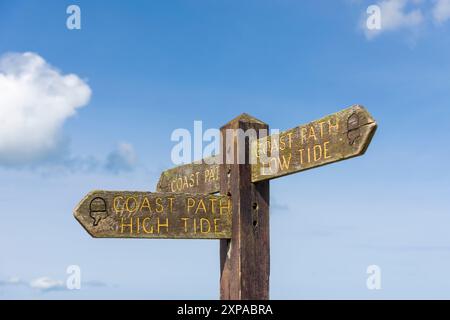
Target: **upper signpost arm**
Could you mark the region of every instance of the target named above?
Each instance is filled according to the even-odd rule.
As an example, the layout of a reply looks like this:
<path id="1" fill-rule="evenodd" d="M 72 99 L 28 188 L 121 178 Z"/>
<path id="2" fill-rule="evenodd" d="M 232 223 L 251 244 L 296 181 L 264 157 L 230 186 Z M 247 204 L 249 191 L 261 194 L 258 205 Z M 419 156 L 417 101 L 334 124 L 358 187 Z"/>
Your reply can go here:
<path id="1" fill-rule="evenodd" d="M 252 168 L 252 181 L 257 182 L 272 179 L 328 164 L 362 155 L 366 151 L 377 128 L 377 123 L 364 107 L 358 105 L 354 106 L 312 122 L 283 132 L 278 135 L 261 138 L 254 146 L 252 151 L 257 154 L 259 161 Z"/>

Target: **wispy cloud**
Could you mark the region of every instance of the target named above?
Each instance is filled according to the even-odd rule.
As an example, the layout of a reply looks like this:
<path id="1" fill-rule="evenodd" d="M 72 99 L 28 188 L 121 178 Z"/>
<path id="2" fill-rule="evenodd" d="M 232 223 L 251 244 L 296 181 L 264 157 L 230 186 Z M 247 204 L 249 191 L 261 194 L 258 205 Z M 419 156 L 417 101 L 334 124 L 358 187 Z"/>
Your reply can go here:
<path id="1" fill-rule="evenodd" d="M 372 20 L 376 14 L 374 11 L 369 10 L 369 12 L 364 11 L 360 22 L 360 26 L 364 32 L 367 39 L 372 39 L 382 34 L 397 31 L 407 31 L 413 35 L 426 26 L 434 25 L 439 27 L 450 20 L 450 0 L 379 0 L 373 3 L 379 10 L 380 28 L 369 28 L 367 25 L 367 19 Z"/>
<path id="2" fill-rule="evenodd" d="M 27 285 L 27 283 L 26 282 L 21 280 L 20 278 L 16 277 L 12 277 L 6 280 L 0 280 L 0 287 L 3 286 L 18 286 Z"/>
<path id="3" fill-rule="evenodd" d="M 124 142 L 120 142 L 103 158 L 87 155 L 89 156 L 70 155 L 69 152 L 61 152 L 59 155 L 31 167 L 37 171 L 45 174 L 46 175 L 72 173 L 104 173 L 117 174 L 131 172 L 135 170 L 138 166 L 138 157 L 132 144 Z"/>
<path id="4" fill-rule="evenodd" d="M 137 156 L 135 151 L 132 145 L 128 143 L 119 143 L 116 149 L 109 154 L 106 160 L 105 167 L 109 172 L 117 173 L 131 171 L 134 169 L 137 163 Z"/>
<path id="5" fill-rule="evenodd" d="M 11 166 L 6 166 L 6 168 L 19 170 L 28 169 L 46 176 L 51 176 L 63 174 L 88 173 L 95 173 L 118 174 L 130 172 L 134 171 L 138 166 L 138 158 L 134 148 L 131 144 L 120 142 L 104 157 L 99 157 L 91 155 L 73 155 L 68 151 L 60 151 L 53 156 L 41 161 L 29 165 Z"/>
<path id="6" fill-rule="evenodd" d="M 436 0 L 432 12 L 434 20 L 437 24 L 441 24 L 445 22 L 450 19 L 450 0 Z"/>
<path id="7" fill-rule="evenodd" d="M 59 280 L 55 280 L 48 277 L 41 277 L 36 279 L 35 279 L 30 282 L 29 286 L 34 289 L 37 289 L 44 292 L 65 290 L 67 289 L 63 281 Z"/>
<path id="8" fill-rule="evenodd" d="M 42 292 L 57 291 L 66 290 L 66 287 L 63 281 L 59 280 L 55 280 L 49 277 L 45 276 L 44 277 L 40 277 L 28 282 L 28 281 L 23 280 L 18 277 L 12 277 L 7 280 L 0 280 L 0 287 L 15 287 L 22 286 L 27 287 L 31 289 L 35 289 Z"/>
<path id="9" fill-rule="evenodd" d="M 22 286 L 31 289 L 36 290 L 43 293 L 55 291 L 70 291 L 67 287 L 64 281 L 56 279 L 47 276 L 43 276 L 34 279 L 30 281 L 23 280 L 18 277 L 12 277 L 6 280 L 0 280 L 0 287 L 17 287 Z M 89 280 L 87 281 L 82 281 L 81 286 L 81 290 L 83 287 L 98 288 L 102 288 L 110 286 L 103 281 L 95 280 Z"/>
<path id="10" fill-rule="evenodd" d="M 363 26 L 366 37 L 370 39 L 384 32 L 386 32 L 403 29 L 412 29 L 421 25 L 424 21 L 424 16 L 420 8 L 408 8 L 408 4 L 418 2 L 413 0 L 383 0 L 376 3 L 380 10 L 381 25 L 380 29 L 368 29 L 364 20 Z"/>

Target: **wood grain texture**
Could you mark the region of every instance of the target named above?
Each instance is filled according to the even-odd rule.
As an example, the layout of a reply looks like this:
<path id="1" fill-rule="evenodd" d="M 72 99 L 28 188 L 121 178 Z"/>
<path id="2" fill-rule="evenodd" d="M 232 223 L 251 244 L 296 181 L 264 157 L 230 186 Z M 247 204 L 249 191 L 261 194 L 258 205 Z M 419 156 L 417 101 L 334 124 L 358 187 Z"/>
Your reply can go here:
<path id="1" fill-rule="evenodd" d="M 278 135 L 274 135 L 260 139 L 252 145 L 252 151 L 256 158 L 256 162 L 252 167 L 252 181 L 256 182 L 276 178 L 294 173 L 362 155 L 366 151 L 377 128 L 376 122 L 363 106 L 355 105 L 344 110 L 304 125 L 283 132 Z"/>
<path id="2" fill-rule="evenodd" d="M 224 164 L 220 166 L 220 193 L 231 197 L 233 214 L 232 221 L 232 240 L 221 240 L 220 245 L 221 270 L 220 287 L 220 295 L 222 300 L 247 300 L 251 299 L 262 300 L 269 298 L 270 251 L 269 230 L 269 180 L 255 184 L 251 183 L 251 167 L 247 161 L 243 164 Z M 257 130 L 269 128 L 266 124 L 247 115 L 243 114 L 220 129 L 223 133 L 226 129 L 241 129 L 245 130 L 253 128 Z M 234 157 L 238 157 L 238 135 L 235 135 L 231 144 L 222 143 L 223 149 L 227 144 L 230 148 L 234 148 Z M 245 141 L 246 159 L 248 156 L 250 146 L 248 141 Z M 226 155 L 231 150 L 222 150 L 222 155 Z M 226 140 L 226 134 L 221 136 Z"/>
<path id="3" fill-rule="evenodd" d="M 157 185 L 157 192 L 175 192 L 198 193 L 206 193 L 211 194 L 219 192 L 219 166 L 216 161 L 216 157 L 209 157 L 198 162 L 179 166 L 165 171 L 161 175 Z"/>
<path id="4" fill-rule="evenodd" d="M 231 199 L 226 196 L 177 193 L 161 193 L 118 191 L 93 191 L 86 196 L 74 210 L 74 216 L 92 237 L 105 238 L 145 238 L 178 239 L 226 239 L 231 238 L 231 223 L 232 212 Z"/>

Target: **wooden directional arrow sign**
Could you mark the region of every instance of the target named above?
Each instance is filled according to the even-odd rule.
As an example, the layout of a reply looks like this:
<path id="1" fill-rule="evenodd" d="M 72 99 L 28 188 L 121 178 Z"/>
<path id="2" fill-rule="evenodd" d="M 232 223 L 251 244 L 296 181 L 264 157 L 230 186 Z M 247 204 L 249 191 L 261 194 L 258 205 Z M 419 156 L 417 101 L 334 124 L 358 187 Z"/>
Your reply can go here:
<path id="1" fill-rule="evenodd" d="M 279 177 L 339 161 L 364 154 L 375 132 L 377 126 L 375 121 L 363 106 L 356 105 L 326 117 L 281 133 L 277 135 L 259 139 L 253 146 L 252 150 L 256 155 L 256 164 L 252 166 L 252 182 L 256 182 Z"/>
<path id="2" fill-rule="evenodd" d="M 91 236 L 101 238 L 146 238 L 201 239 L 231 239 L 231 219 L 232 213 L 230 198 L 226 196 L 185 194 L 181 193 L 160 193 L 117 191 L 92 191 L 78 205 L 74 211 L 74 216 Z"/>
<path id="3" fill-rule="evenodd" d="M 176 167 L 163 172 L 157 185 L 157 192 L 178 192 L 201 193 L 215 193 L 219 191 L 219 165 L 218 165 L 215 157 L 209 157 L 197 162 Z"/>
<path id="4" fill-rule="evenodd" d="M 275 178 L 354 157 L 364 154 L 376 130 L 377 124 L 365 108 L 359 105 L 355 105 L 341 111 L 304 125 L 286 131 L 279 134 L 259 139 L 253 143 L 251 150 L 257 161 L 251 166 L 252 174 L 252 182 L 256 182 Z M 156 189 L 161 192 L 219 193 L 219 165 L 208 158 L 199 163 L 188 164 L 173 168 L 162 173 Z"/>

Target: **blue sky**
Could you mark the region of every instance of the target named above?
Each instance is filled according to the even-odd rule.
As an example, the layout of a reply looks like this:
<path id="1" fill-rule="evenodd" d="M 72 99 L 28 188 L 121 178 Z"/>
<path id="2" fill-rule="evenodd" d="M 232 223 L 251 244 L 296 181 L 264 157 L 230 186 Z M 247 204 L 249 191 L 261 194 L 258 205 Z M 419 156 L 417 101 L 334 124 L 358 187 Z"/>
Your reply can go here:
<path id="1" fill-rule="evenodd" d="M 0 129 L 4 137 L 18 137 L 5 143 L 0 136 L 0 197 L 2 228 L 0 235 L 0 298 L 63 299 L 93 298 L 218 299 L 219 281 L 219 242 L 178 240 L 102 240 L 90 238 L 72 216 L 72 209 L 89 190 L 154 190 L 161 171 L 170 167 L 171 133 L 176 128 L 193 129 L 193 120 L 202 120 L 204 128 L 217 128 L 244 111 L 282 130 L 303 124 L 357 103 L 365 105 L 380 126 L 365 156 L 271 181 L 271 297 L 275 299 L 345 298 L 450 298 L 450 246 L 449 153 L 450 19 L 445 0 L 433 1 L 394 0 L 394 6 L 385 1 L 310 1 L 276 0 L 214 1 L 199 0 L 169 1 L 0 1 L 0 54 L 32 52 L 57 70 L 53 78 L 62 81 L 61 75 L 75 74 L 79 82 L 61 88 L 68 99 L 68 113 L 52 122 L 46 98 L 35 96 L 39 122 L 32 134 L 24 134 L 5 124 L 17 111 L 7 98 L 15 93 L 0 84 Z M 386 28 L 370 36 L 362 25 L 370 4 L 379 4 Z M 66 267 L 79 264 L 82 272 L 82 290 L 68 291 L 57 285 L 67 279 Z M 375 264 L 382 269 L 382 290 L 366 289 L 366 267 Z M 81 8 L 82 30 L 66 29 L 66 7 L 74 3 Z M 54 143 L 41 148 L 39 156 L 25 152 L 43 141 L 49 125 Z M 29 284 L 45 276 L 56 284 L 50 291 Z M 10 72 L 0 66 L 0 74 Z"/>

